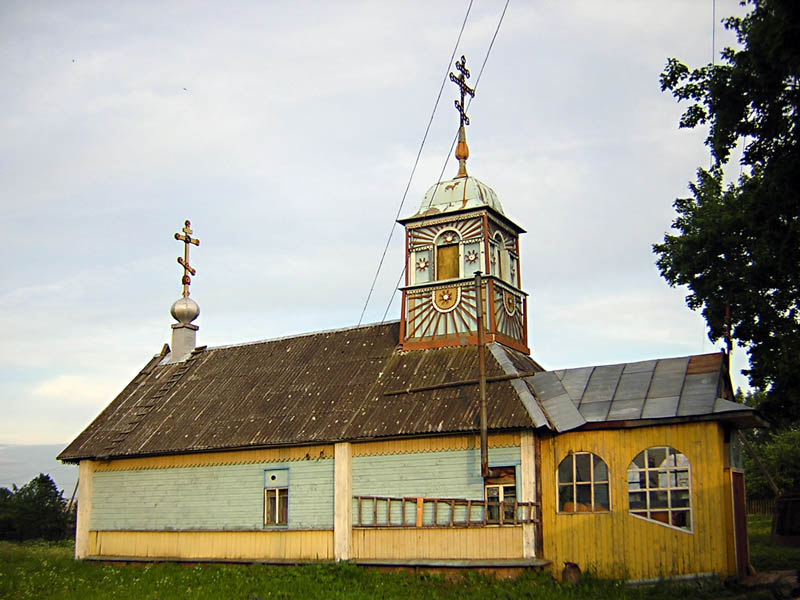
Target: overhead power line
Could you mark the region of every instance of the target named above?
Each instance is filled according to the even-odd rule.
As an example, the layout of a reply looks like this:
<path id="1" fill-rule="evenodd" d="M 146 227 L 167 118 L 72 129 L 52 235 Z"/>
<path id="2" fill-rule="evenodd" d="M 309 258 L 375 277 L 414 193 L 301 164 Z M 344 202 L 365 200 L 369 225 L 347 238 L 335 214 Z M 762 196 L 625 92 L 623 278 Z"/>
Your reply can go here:
<path id="1" fill-rule="evenodd" d="M 395 224 L 401 213 L 405 201 L 423 149 L 435 115 L 449 72 L 463 33 L 474 0 L 470 0 L 455 44 L 444 75 L 431 115 L 421 142 L 405 189 L 399 205 L 395 219 L 392 224 L 386 244 L 382 254 L 371 286 L 359 319 L 358 324 L 359 326 L 362 322 L 380 272 L 394 232 Z"/>
<path id="2" fill-rule="evenodd" d="M 510 0 L 506 0 L 504 7 L 488 48 L 475 82 L 473 90 L 477 91 L 478 86 L 494 44 L 505 16 L 508 6 Z M 445 159 L 436 184 L 437 187 L 441 183 L 446 167 L 458 138 L 458 131 L 456 131 Z M 398 289 L 406 269 L 405 263 L 393 291 L 381 321 L 384 322 Z M 467 103 L 467 110 L 473 99 L 471 96 Z M 435 187 L 430 202 L 432 202 L 436 192 Z M 455 49 L 453 55 L 455 55 Z M 452 65 L 452 56 L 451 63 Z"/>

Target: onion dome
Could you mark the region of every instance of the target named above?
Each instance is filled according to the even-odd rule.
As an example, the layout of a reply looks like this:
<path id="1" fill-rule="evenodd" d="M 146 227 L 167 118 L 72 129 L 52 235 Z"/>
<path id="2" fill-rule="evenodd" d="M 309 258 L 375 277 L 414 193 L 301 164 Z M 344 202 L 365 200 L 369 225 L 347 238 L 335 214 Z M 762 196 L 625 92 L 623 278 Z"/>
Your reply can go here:
<path id="1" fill-rule="evenodd" d="M 172 317 L 182 325 L 187 325 L 193 321 L 198 317 L 200 312 L 199 306 L 192 298 L 188 297 L 183 297 L 174 302 L 170 310 Z"/>
<path id="2" fill-rule="evenodd" d="M 500 213 L 504 214 L 502 207 L 495 191 L 475 177 L 468 176 L 440 182 L 430 187 L 426 193 L 418 211 L 414 216 L 426 216 L 488 206 Z"/>

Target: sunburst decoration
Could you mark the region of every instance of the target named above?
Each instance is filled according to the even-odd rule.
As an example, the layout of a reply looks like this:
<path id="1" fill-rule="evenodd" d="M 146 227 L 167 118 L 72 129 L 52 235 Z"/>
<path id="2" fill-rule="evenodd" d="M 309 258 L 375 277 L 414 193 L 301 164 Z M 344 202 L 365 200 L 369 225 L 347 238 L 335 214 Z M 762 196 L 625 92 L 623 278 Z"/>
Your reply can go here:
<path id="1" fill-rule="evenodd" d="M 494 298 L 494 311 L 496 326 L 498 332 L 511 338 L 521 341 L 523 340 L 523 326 L 524 328 L 522 309 L 521 298 L 510 292 L 505 290 L 501 291 L 495 289 Z"/>
<path id="2" fill-rule="evenodd" d="M 416 262 L 416 267 L 418 271 L 423 271 L 427 270 L 429 265 L 428 260 L 427 258 L 423 257 L 419 258 Z"/>
<path id="3" fill-rule="evenodd" d="M 478 258 L 478 253 L 473 250 L 469 250 L 471 251 L 467 252 L 465 257 L 467 262 L 471 264 L 476 262 Z"/>
<path id="4" fill-rule="evenodd" d="M 444 288 L 409 297 L 407 326 L 406 330 L 406 339 L 427 340 L 437 339 L 449 335 L 468 334 L 476 330 L 476 294 L 473 286 L 459 288 L 453 287 Z M 453 305 L 448 309 L 442 307 L 442 299 L 437 296 L 446 291 L 452 294 Z"/>
<path id="5" fill-rule="evenodd" d="M 482 220 L 477 218 L 458 221 L 443 223 L 409 230 L 410 240 L 411 245 L 415 247 L 422 245 L 433 245 L 438 234 L 444 229 L 455 229 L 462 240 L 472 239 L 480 236 L 483 229 Z"/>

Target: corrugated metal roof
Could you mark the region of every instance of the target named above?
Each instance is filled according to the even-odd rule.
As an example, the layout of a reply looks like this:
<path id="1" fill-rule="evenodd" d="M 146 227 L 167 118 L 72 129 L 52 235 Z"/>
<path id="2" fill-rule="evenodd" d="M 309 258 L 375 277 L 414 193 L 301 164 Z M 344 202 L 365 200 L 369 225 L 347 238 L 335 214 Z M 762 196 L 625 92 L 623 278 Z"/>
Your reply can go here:
<path id="1" fill-rule="evenodd" d="M 321 443 L 443 433 L 475 433 L 479 430 L 478 367 L 475 346 L 403 351 L 398 347 L 398 322 L 333 331 L 321 332 L 269 341 L 195 351 L 186 362 L 161 364 L 161 357 L 154 357 L 117 397 L 58 458 L 66 460 L 165 454 L 241 448 Z M 560 432 L 595 423 L 713 415 L 735 419 L 753 409 L 718 398 L 725 375 L 720 354 L 543 372 L 538 364 L 528 356 L 497 344 L 489 344 L 486 359 L 488 417 L 490 430 L 548 427 Z"/>
<path id="2" fill-rule="evenodd" d="M 722 353 L 686 357 L 644 361 L 632 363 L 560 370 L 539 373 L 526 379 L 539 399 L 553 428 L 560 432 L 576 428 L 586 423 L 630 422 L 645 419 L 659 419 L 716 415 L 735 412 L 743 414 L 742 419 L 754 421 L 754 411 L 748 407 L 721 398 L 725 379 Z"/>

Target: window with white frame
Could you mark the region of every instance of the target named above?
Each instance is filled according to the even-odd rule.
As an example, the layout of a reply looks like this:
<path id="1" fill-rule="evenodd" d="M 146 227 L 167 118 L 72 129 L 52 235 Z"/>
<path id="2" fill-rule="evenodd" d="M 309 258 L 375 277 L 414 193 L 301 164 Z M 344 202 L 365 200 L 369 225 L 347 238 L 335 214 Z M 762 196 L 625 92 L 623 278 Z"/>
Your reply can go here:
<path id="1" fill-rule="evenodd" d="M 638 454 L 628 468 L 627 475 L 630 513 L 637 517 L 688 531 L 692 531 L 691 482 L 691 466 L 687 457 L 672 447 L 661 446 L 649 448 Z"/>
<path id="2" fill-rule="evenodd" d="M 610 511 L 609 473 L 606 463 L 598 456 L 589 452 L 576 452 L 568 455 L 560 463 L 557 470 L 558 504 L 558 512 L 563 513 L 592 512 Z"/>
<path id="3" fill-rule="evenodd" d="M 264 526 L 284 526 L 288 524 L 288 506 L 289 502 L 288 485 L 288 469 L 265 470 L 264 491 Z"/>
<path id="4" fill-rule="evenodd" d="M 510 467 L 500 467 L 492 468 L 493 476 L 485 479 L 485 498 L 487 505 L 487 522 L 496 524 L 509 523 L 514 523 L 515 517 L 515 506 L 517 501 L 516 488 L 516 467 Z"/>

